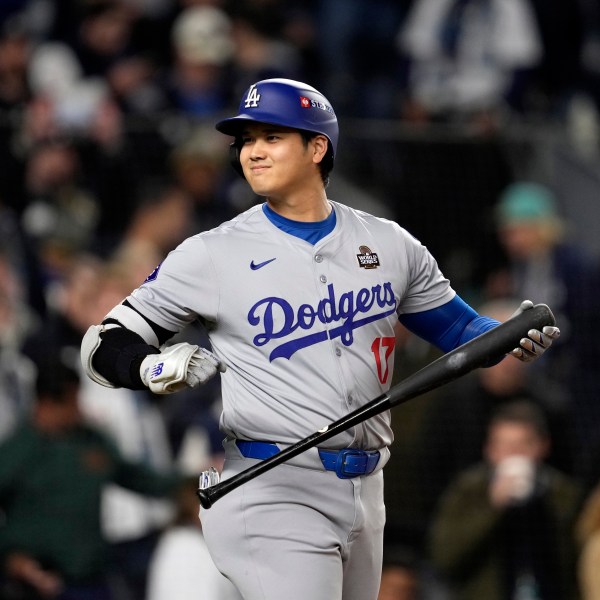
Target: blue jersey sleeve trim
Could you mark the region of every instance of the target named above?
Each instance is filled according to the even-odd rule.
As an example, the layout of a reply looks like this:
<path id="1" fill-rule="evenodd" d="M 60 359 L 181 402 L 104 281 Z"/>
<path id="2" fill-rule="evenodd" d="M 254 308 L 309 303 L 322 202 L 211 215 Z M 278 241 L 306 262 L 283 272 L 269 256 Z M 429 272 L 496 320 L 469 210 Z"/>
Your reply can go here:
<path id="1" fill-rule="evenodd" d="M 498 321 L 485 316 L 481 316 L 457 295 L 451 301 L 437 308 L 417 313 L 400 315 L 400 322 L 409 330 L 438 348 L 444 352 L 450 351 L 498 325 Z"/>

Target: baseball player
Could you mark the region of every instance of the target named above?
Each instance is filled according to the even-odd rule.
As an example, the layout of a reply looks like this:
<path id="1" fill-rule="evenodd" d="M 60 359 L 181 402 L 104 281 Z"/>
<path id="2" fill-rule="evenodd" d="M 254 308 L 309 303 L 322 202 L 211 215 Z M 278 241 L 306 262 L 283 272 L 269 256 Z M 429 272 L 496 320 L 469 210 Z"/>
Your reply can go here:
<path id="1" fill-rule="evenodd" d="M 221 372 L 223 407 L 221 421 L 226 457 L 222 478 L 230 477 L 301 439 L 385 392 L 390 386 L 394 361 L 395 327 L 398 321 L 445 352 L 496 326 L 499 322 L 478 314 L 456 294 L 425 247 L 395 222 L 372 216 L 327 198 L 326 189 L 338 142 L 338 123 L 332 106 L 320 92 L 305 83 L 284 79 L 267 79 L 251 85 L 242 98 L 237 116 L 217 122 L 216 129 L 232 137 L 232 163 L 264 201 L 215 229 L 191 237 L 170 253 L 147 280 L 86 333 L 82 342 L 82 363 L 89 377 L 105 386 L 122 386 L 164 394 L 201 384 Z M 366 421 L 239 487 L 201 515 L 206 540 L 215 564 L 237 587 L 246 600 L 373 600 L 378 596 L 385 515 L 382 470 L 388 458 L 392 434 L 389 411 Z M 511 354 L 525 361 L 539 357 L 559 334 L 557 327 L 544 327 L 543 331 L 533 330 Z M 213 352 L 185 343 L 167 345 L 171 337 L 194 321 L 201 321 L 209 335 Z"/>

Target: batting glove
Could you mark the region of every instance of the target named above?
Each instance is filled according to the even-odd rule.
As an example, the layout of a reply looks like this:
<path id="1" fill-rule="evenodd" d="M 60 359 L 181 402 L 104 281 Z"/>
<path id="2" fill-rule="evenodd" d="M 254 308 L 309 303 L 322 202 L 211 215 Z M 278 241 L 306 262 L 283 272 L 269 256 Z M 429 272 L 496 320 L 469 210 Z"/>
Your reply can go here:
<path id="1" fill-rule="evenodd" d="M 511 351 L 511 355 L 523 362 L 530 362 L 540 357 L 552 344 L 554 340 L 560 338 L 560 329 L 555 326 L 544 326 L 541 331 L 536 329 L 532 329 L 527 332 L 528 337 L 520 339 L 520 346 Z M 521 303 L 519 308 L 515 314 L 519 314 L 533 307 L 533 302 L 526 300 Z"/>
<path id="2" fill-rule="evenodd" d="M 205 383 L 219 372 L 225 372 L 225 365 L 213 354 L 204 348 L 186 343 L 179 343 L 168 347 L 158 354 L 150 354 L 141 362 L 140 375 L 143 382 L 154 394 L 169 394 L 188 387 L 192 388 Z"/>

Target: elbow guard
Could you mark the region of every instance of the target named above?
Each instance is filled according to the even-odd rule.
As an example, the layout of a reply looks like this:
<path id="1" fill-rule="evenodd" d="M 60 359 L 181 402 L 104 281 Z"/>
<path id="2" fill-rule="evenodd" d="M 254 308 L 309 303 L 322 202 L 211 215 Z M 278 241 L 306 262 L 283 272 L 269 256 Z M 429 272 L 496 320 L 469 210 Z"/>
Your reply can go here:
<path id="1" fill-rule="evenodd" d="M 108 325 L 93 325 L 89 327 L 82 340 L 80 352 L 81 362 L 84 371 L 90 379 L 99 384 L 109 388 L 114 388 L 118 387 L 111 382 L 96 371 L 93 365 L 93 357 L 96 351 L 102 342 L 100 334 L 109 328 L 119 327 L 115 323 Z"/>
<path id="2" fill-rule="evenodd" d="M 81 348 L 81 355 L 82 365 L 87 375 L 94 381 L 106 387 L 123 387 L 135 390 L 147 388 L 140 376 L 140 365 L 147 355 L 160 353 L 157 348 L 148 344 L 136 333 L 117 324 L 106 323 L 101 325 L 94 325 L 89 328 L 84 337 Z"/>
<path id="3" fill-rule="evenodd" d="M 152 324 L 131 307 L 124 303 L 113 308 L 106 316 L 101 325 L 91 325 L 82 339 L 81 350 L 81 364 L 87 376 L 95 382 L 109 388 L 123 387 L 136 390 L 145 388 L 139 373 L 140 364 L 147 355 L 157 353 L 161 338 L 169 338 L 173 333 L 156 326 L 156 332 Z"/>

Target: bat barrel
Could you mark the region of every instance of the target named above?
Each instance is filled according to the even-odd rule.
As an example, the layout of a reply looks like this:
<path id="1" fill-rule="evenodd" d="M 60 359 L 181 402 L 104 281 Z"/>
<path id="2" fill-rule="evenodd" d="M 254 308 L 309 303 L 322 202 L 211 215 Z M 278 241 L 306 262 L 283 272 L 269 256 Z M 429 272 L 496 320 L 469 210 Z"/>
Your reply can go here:
<path id="1" fill-rule="evenodd" d="M 520 341 L 530 329 L 541 329 L 547 325 L 555 325 L 555 318 L 549 307 L 544 304 L 538 304 L 524 311 L 437 359 L 390 390 L 390 404 L 393 406 L 441 386 L 477 368 L 488 365 L 510 351 L 519 346 Z"/>

